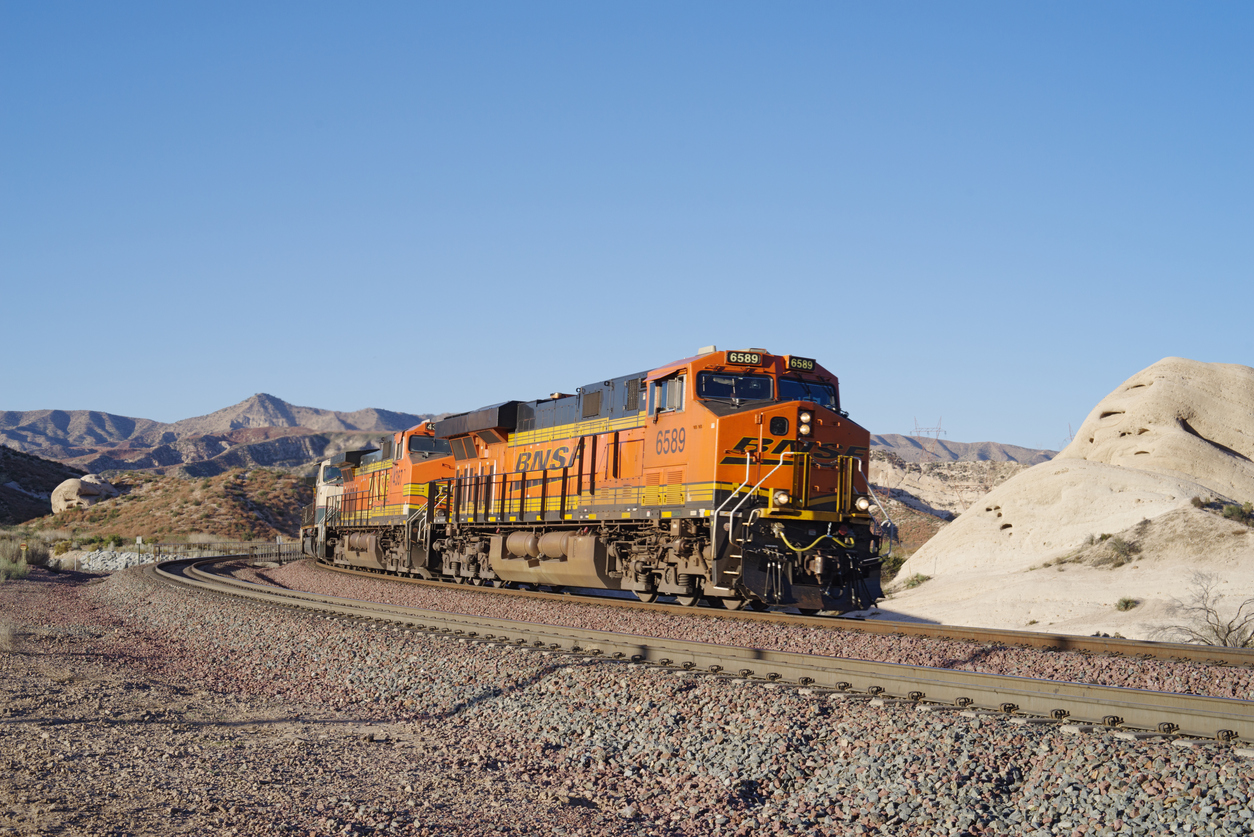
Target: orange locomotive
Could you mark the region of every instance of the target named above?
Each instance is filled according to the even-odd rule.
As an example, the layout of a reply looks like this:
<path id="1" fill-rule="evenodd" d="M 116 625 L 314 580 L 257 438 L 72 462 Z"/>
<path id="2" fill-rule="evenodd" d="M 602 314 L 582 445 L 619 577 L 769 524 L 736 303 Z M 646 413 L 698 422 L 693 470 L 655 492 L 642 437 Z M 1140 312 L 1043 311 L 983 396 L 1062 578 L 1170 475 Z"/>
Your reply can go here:
<path id="1" fill-rule="evenodd" d="M 794 606 L 804 611 L 865 609 L 881 597 L 879 547 L 866 480 L 870 434 L 841 411 L 837 378 L 812 359 L 760 351 L 710 351 L 656 369 L 607 380 L 532 402 L 508 401 L 396 434 L 381 450 L 349 453 L 342 462 L 324 464 L 305 548 L 324 562 L 461 582 L 631 590 L 645 602 L 666 594 L 689 606 L 704 597 L 730 608 Z"/>

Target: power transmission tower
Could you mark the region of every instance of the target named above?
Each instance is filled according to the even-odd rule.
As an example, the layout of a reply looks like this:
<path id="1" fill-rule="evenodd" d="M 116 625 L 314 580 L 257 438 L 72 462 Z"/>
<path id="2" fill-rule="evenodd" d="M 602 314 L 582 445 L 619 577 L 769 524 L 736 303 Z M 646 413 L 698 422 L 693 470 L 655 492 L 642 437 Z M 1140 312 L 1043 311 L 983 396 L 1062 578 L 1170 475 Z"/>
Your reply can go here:
<path id="1" fill-rule="evenodd" d="M 939 461 L 941 458 L 939 453 L 940 447 L 939 439 L 941 435 L 947 435 L 942 426 L 942 418 L 938 418 L 937 426 L 933 427 L 920 427 L 916 416 L 913 436 L 917 438 L 925 440 L 932 440 L 935 442 L 936 452 L 929 450 L 926 442 L 922 446 L 923 452 L 928 455 L 933 456 Z M 929 461 L 925 457 L 921 462 Z"/>

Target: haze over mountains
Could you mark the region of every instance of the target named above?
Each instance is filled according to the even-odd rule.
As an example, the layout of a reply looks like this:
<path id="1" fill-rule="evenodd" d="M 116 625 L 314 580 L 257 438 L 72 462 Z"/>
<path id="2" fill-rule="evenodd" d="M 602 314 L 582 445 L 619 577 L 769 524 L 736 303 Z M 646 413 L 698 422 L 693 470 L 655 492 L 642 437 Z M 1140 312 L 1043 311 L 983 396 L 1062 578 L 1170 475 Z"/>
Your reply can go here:
<path id="1" fill-rule="evenodd" d="M 1048 461 L 1057 455 L 1057 451 L 1025 448 L 1018 446 L 991 442 L 965 443 L 924 437 L 895 434 L 884 434 L 871 436 L 872 450 L 891 452 L 907 463 L 933 462 L 1014 462 L 1026 465 L 1033 465 Z"/>
<path id="2" fill-rule="evenodd" d="M 0 411 L 0 444 L 23 452 L 70 464 L 88 471 L 147 469 L 199 477 L 217 474 L 233 467 L 267 466 L 295 470 L 337 451 L 366 443 L 368 436 L 400 431 L 437 416 L 408 414 L 373 408 L 343 412 L 293 405 L 264 392 L 208 415 L 167 423 L 88 410 Z"/>

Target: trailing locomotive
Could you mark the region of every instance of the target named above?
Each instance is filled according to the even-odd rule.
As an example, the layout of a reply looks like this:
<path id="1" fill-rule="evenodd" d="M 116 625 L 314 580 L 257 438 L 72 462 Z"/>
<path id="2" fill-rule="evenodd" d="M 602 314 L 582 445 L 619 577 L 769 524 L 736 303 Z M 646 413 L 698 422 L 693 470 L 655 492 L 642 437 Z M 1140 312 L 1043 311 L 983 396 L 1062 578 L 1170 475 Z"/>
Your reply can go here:
<path id="1" fill-rule="evenodd" d="M 613 378 L 533 402 L 508 401 L 399 432 L 377 449 L 351 452 L 321 465 L 314 505 L 305 511 L 304 552 L 326 563 L 460 583 L 622 589 L 649 603 L 664 594 L 693 606 L 703 597 L 732 609 L 794 606 L 805 612 L 869 608 L 881 596 L 879 547 L 866 479 L 870 436 L 841 409 L 837 377 L 811 359 L 752 350 L 718 352 L 711 347 L 698 355 L 645 372 Z"/>

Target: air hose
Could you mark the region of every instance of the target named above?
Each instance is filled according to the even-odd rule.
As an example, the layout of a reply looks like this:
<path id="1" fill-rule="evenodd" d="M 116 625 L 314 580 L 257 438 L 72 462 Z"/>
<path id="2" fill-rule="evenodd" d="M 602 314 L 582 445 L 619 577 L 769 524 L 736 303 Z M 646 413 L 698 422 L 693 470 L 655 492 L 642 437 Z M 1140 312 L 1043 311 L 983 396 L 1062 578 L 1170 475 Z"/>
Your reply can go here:
<path id="1" fill-rule="evenodd" d="M 854 548 L 854 542 L 851 537 L 846 541 L 842 541 L 828 533 L 822 534 L 806 547 L 798 548 L 789 541 L 784 533 L 784 528 L 782 524 L 776 523 L 773 528 L 775 529 L 775 533 L 790 550 L 800 554 L 808 551 L 816 546 L 825 539 L 830 539 L 837 544 L 846 548 Z"/>

